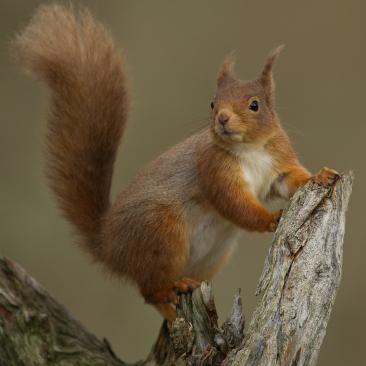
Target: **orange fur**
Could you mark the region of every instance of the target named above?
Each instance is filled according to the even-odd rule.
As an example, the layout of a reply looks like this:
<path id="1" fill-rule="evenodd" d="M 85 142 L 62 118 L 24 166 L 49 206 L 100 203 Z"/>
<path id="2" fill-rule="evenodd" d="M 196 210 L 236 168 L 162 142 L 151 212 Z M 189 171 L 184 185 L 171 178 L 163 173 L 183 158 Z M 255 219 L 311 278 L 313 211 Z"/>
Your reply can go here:
<path id="1" fill-rule="evenodd" d="M 146 301 L 150 303 L 166 302 L 174 299 L 174 282 L 179 280 L 186 261 L 186 241 L 184 223 L 178 214 L 179 209 L 157 204 L 150 210 L 145 210 L 143 215 L 135 218 L 133 210 L 124 211 L 123 202 L 118 200 L 118 204 L 114 206 L 105 219 L 104 234 L 109 239 L 105 242 L 104 259 L 108 267 L 113 273 L 131 278 L 138 286 Z M 131 219 L 133 227 L 128 223 Z M 130 228 L 127 232 L 125 227 Z"/>
<path id="2" fill-rule="evenodd" d="M 109 196 L 115 155 L 125 127 L 128 111 L 128 100 L 121 58 L 105 30 L 85 10 L 76 15 L 69 9 L 56 5 L 47 5 L 40 8 L 28 26 L 16 41 L 21 61 L 27 71 L 43 79 L 51 90 L 51 107 L 48 119 L 48 177 L 65 217 L 74 225 L 82 239 L 82 245 L 113 274 L 131 281 L 136 285 L 147 302 L 152 304 L 169 320 L 174 319 L 178 292 L 190 291 L 198 285 L 198 281 L 212 277 L 229 257 L 240 229 L 263 232 L 275 230 L 281 212 L 270 212 L 262 206 L 263 202 L 278 196 L 286 199 L 311 177 L 299 162 L 274 110 L 274 87 L 272 67 L 281 49 L 277 49 L 268 57 L 260 77 L 251 81 L 241 81 L 234 76 L 232 59 L 227 59 L 219 71 L 210 125 L 169 150 L 146 166 L 120 194 L 116 201 L 110 206 Z M 329 169 L 324 169 L 313 178 L 320 184 L 328 184 L 337 174 Z"/>
<path id="3" fill-rule="evenodd" d="M 240 166 L 237 158 L 218 146 L 210 146 L 212 147 L 201 153 L 199 164 L 200 182 L 209 202 L 227 219 L 239 226 L 250 231 L 257 231 L 262 232 L 275 230 L 278 218 L 278 213 L 271 213 L 266 210 L 249 190 L 244 180 L 240 170 Z"/>
<path id="4" fill-rule="evenodd" d="M 298 165 L 294 165 L 289 169 L 284 178 L 286 184 L 288 188 L 290 198 L 292 196 L 299 187 L 303 185 L 309 180 L 311 176 L 303 167 Z"/>
<path id="5" fill-rule="evenodd" d="M 99 259 L 101 218 L 109 208 L 109 194 L 115 157 L 124 129 L 127 117 L 128 101 L 125 86 L 125 79 L 120 57 L 106 31 L 96 23 L 87 11 L 82 11 L 78 17 L 68 10 L 58 5 L 41 6 L 23 33 L 19 35 L 15 41 L 21 62 L 27 72 L 43 79 L 51 89 L 51 108 L 48 118 L 47 143 L 48 148 L 47 173 L 51 187 L 58 199 L 59 204 L 66 218 L 74 224 L 81 238 L 81 243 L 88 251 L 92 250 L 94 259 Z"/>

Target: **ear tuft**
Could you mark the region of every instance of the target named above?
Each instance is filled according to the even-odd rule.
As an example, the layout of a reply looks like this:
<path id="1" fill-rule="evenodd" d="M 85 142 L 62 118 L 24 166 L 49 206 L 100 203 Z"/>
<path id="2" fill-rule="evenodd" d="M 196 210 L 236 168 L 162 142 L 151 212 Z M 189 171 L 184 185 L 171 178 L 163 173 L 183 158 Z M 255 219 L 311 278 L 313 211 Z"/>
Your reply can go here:
<path id="1" fill-rule="evenodd" d="M 235 51 L 233 51 L 228 54 L 224 60 L 224 61 L 219 70 L 217 78 L 217 85 L 219 86 L 226 82 L 226 81 L 234 79 L 234 70 L 236 55 L 235 56 Z"/>
<path id="2" fill-rule="evenodd" d="M 274 65 L 280 54 L 283 50 L 285 46 L 281 45 L 276 48 L 268 55 L 264 66 L 262 72 L 260 79 L 266 93 L 267 101 L 271 107 L 273 107 L 274 99 L 274 91 L 275 87 L 273 78 L 273 74 L 272 70 Z"/>
<path id="3" fill-rule="evenodd" d="M 261 79 L 264 80 L 272 73 L 272 69 L 274 64 L 285 47 L 285 45 L 281 45 L 279 46 L 270 52 L 270 53 L 267 57 L 262 73 Z"/>

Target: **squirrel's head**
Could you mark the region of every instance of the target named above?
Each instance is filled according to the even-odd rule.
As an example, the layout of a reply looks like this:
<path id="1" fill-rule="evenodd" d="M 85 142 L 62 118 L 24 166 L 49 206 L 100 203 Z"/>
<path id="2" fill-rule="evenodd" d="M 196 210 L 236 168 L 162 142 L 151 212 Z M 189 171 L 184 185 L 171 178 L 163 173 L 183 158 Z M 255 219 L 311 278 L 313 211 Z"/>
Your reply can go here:
<path id="1" fill-rule="evenodd" d="M 270 53 L 266 60 L 265 64 L 260 77 L 258 79 L 249 81 L 241 81 L 235 77 L 233 69 L 234 64 L 232 54 L 225 60 L 218 73 L 216 94 L 211 103 L 212 113 L 212 130 L 216 139 L 220 144 L 231 145 L 241 143 L 259 143 L 264 142 L 271 136 L 278 126 L 278 123 L 274 109 L 274 84 L 272 68 L 284 46 L 280 46 Z"/>

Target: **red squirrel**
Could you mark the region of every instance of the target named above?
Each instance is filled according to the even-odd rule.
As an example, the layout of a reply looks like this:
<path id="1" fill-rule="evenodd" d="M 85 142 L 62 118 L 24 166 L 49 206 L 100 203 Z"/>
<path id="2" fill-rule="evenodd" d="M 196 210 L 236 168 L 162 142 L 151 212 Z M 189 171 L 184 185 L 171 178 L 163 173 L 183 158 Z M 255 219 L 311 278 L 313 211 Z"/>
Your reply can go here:
<path id="1" fill-rule="evenodd" d="M 193 290 L 203 280 L 210 280 L 229 259 L 241 230 L 272 233 L 276 228 L 282 211 L 271 212 L 262 205 L 278 197 L 288 200 L 300 186 L 311 179 L 326 186 L 336 179 L 338 172 L 325 167 L 312 176 L 300 163 L 275 111 L 272 68 L 282 49 L 278 47 L 267 58 L 259 78 L 251 81 L 241 81 L 234 75 L 232 59 L 226 59 L 218 72 L 216 93 L 211 105 L 212 110 L 209 126 L 168 150 L 146 166 L 119 195 L 114 204 L 110 203 L 110 190 L 114 163 L 118 147 L 126 125 L 129 104 L 122 59 L 106 30 L 85 10 L 76 14 L 68 8 L 57 5 L 47 5 L 39 8 L 27 27 L 15 40 L 21 62 L 27 72 L 44 80 L 51 91 L 46 142 L 48 147 L 47 161 L 49 183 L 67 220 L 71 222 L 78 232 L 80 245 L 114 274 L 135 284 L 147 303 L 153 304 L 167 320 L 174 320 L 176 312 L 177 293 Z"/>

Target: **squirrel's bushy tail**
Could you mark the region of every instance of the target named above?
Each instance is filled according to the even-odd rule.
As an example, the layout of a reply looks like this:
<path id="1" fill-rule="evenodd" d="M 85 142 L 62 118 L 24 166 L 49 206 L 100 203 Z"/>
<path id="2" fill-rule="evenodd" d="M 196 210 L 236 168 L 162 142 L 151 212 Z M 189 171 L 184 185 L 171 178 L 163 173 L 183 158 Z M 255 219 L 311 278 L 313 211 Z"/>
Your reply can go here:
<path id="1" fill-rule="evenodd" d="M 76 14 L 70 9 L 57 5 L 48 5 L 40 7 L 24 31 L 16 38 L 15 43 L 21 61 L 26 71 L 44 80 L 51 90 L 51 106 L 48 118 L 47 138 L 48 154 L 48 175 L 51 188 L 55 193 L 65 216 L 77 229 L 83 238 L 82 244 L 99 259 L 100 244 L 99 240 L 101 221 L 110 204 L 109 198 L 113 167 L 117 150 L 127 119 L 128 104 L 125 79 L 119 54 L 116 50 L 110 37 L 102 26 L 94 21 L 88 11 L 84 10 Z"/>

